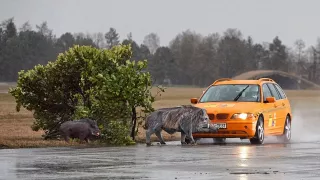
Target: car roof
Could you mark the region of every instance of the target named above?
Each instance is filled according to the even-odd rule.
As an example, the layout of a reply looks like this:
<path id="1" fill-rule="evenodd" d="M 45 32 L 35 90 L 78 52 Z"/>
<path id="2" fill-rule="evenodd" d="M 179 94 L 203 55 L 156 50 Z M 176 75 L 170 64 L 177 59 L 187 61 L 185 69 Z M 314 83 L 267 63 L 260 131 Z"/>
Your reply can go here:
<path id="1" fill-rule="evenodd" d="M 236 84 L 248 84 L 257 85 L 262 84 L 262 83 L 267 81 L 269 83 L 275 83 L 272 79 L 268 78 L 261 78 L 257 80 L 234 80 L 227 78 L 222 78 L 217 80 L 211 85 L 219 85 Z"/>

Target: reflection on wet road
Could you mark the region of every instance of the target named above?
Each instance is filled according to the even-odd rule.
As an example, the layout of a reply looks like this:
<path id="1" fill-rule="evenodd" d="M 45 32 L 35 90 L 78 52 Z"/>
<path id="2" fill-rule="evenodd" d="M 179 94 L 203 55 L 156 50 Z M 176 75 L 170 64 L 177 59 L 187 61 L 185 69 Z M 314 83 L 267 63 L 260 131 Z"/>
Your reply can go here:
<path id="1" fill-rule="evenodd" d="M 182 146 L 177 142 L 170 142 L 165 146 L 156 145 L 148 148 L 144 145 L 140 145 L 129 147 L 112 147 L 79 149 L 81 148 L 59 148 L 37 149 L 0 150 L 0 171 L 1 179 L 109 179 L 234 179 L 238 180 L 259 179 L 317 179 L 320 175 L 320 143 L 305 143 L 277 144 L 267 143 L 261 146 L 250 145 L 249 142 L 234 142 L 224 145 L 216 145 L 204 143 L 197 146 Z"/>
<path id="2" fill-rule="evenodd" d="M 147 148 L 144 144 L 128 147 L 80 148 L 63 148 L 0 150 L 0 179 L 6 180 L 27 179 L 33 180 L 56 179 L 160 179 L 168 180 L 173 179 L 212 179 L 216 180 L 220 179 L 227 180 L 257 180 L 270 179 L 274 180 L 319 179 L 320 175 L 320 140 L 319 131 L 320 119 L 319 121 L 320 111 L 316 108 L 309 107 L 318 107 L 320 99 L 313 98 L 308 100 L 308 103 L 303 103 L 298 101 L 293 103 L 292 144 L 277 144 L 274 137 L 266 138 L 265 144 L 261 146 L 251 145 L 248 140 L 241 141 L 238 139 L 228 139 L 226 145 L 220 145 L 212 144 L 212 139 L 204 139 L 196 146 L 181 146 L 179 142 L 169 142 L 164 146 L 155 145 Z"/>

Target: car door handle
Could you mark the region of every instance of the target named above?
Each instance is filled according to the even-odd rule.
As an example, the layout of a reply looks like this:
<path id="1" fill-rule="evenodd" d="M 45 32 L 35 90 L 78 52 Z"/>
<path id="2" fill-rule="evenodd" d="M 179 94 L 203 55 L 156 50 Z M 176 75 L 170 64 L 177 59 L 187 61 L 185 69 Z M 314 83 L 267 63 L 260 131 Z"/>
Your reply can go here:
<path id="1" fill-rule="evenodd" d="M 274 105 L 275 109 L 277 106 L 275 103 Z"/>
<path id="2" fill-rule="evenodd" d="M 285 103 L 282 103 L 282 106 L 285 106 Z"/>

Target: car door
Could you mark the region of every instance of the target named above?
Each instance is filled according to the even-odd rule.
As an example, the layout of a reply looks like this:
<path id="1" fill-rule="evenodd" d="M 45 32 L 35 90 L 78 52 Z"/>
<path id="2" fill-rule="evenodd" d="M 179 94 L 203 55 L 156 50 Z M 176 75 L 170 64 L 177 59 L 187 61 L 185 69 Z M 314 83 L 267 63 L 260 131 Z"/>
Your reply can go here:
<path id="1" fill-rule="evenodd" d="M 270 90 L 273 97 L 275 97 L 276 101 L 273 104 L 273 105 L 275 109 L 273 113 L 273 116 L 270 128 L 271 130 L 271 134 L 274 134 L 279 133 L 279 125 L 281 125 L 283 121 L 284 117 L 283 113 L 284 111 L 284 107 L 283 109 L 282 102 L 283 102 L 279 93 L 273 83 L 267 83 L 268 86 Z"/>
<path id="2" fill-rule="evenodd" d="M 284 128 L 285 120 L 287 115 L 288 109 L 290 106 L 290 104 L 288 103 L 286 95 L 283 90 L 279 85 L 274 83 L 274 86 L 278 92 L 280 97 L 279 102 L 279 112 L 281 119 L 278 119 L 277 126 L 276 125 L 277 130 L 276 131 L 280 133 L 282 133 Z"/>
<path id="3" fill-rule="evenodd" d="M 273 97 L 273 96 L 270 89 L 266 83 L 265 82 L 262 86 L 263 98 L 263 103 L 264 101 L 263 107 L 264 113 L 263 111 L 264 119 L 264 130 L 266 134 L 272 134 L 273 132 L 272 124 L 275 111 L 276 111 L 276 109 L 274 105 L 274 103 L 265 103 L 267 97 Z"/>

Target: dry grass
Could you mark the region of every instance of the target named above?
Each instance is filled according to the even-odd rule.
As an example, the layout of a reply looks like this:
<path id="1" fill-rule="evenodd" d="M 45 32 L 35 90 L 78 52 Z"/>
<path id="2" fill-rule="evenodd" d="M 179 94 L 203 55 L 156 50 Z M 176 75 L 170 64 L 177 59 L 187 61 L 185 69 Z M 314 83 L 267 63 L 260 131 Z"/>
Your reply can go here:
<path id="1" fill-rule="evenodd" d="M 76 142 L 68 144 L 63 141 L 53 140 L 43 140 L 41 136 L 43 133 L 42 131 L 36 132 L 32 131 L 31 127 L 33 120 L 32 113 L 22 108 L 20 112 L 16 112 L 15 107 L 16 105 L 13 97 L 9 94 L 0 94 L 0 147 L 7 148 L 37 147 L 62 146 L 73 146 L 80 145 Z M 190 98 L 195 97 L 199 97 L 202 92 L 205 88 L 181 88 L 173 87 L 171 88 L 167 88 L 165 93 L 158 97 L 154 105 L 156 109 L 164 107 L 175 106 L 183 104 L 190 104 Z M 311 91 L 286 91 L 289 98 L 299 99 L 302 98 L 310 97 L 310 99 L 314 97 L 320 97 L 320 91 Z M 166 141 L 177 140 L 181 137 L 178 133 L 174 135 L 170 135 L 164 132 L 163 135 Z M 143 128 L 140 129 L 137 140 L 143 142 L 145 138 L 145 132 Z M 0 90 L 7 91 L 7 87 L 1 87 L 0 83 Z M 152 140 L 156 140 L 156 138 L 153 134 Z M 153 89 L 153 93 L 157 93 L 155 89 Z"/>

